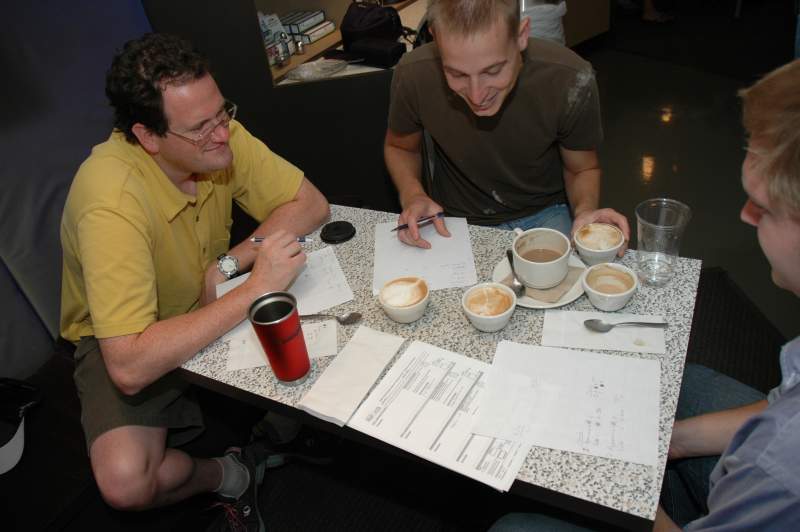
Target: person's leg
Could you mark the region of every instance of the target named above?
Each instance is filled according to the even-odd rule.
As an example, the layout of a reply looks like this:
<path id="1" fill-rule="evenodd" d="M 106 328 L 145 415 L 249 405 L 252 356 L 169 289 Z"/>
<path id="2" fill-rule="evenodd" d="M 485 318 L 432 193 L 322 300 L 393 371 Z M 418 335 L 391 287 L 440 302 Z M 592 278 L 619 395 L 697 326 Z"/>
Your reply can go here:
<path id="1" fill-rule="evenodd" d="M 494 523 L 490 528 L 488 532 L 586 532 L 592 530 L 575 524 L 542 514 L 534 513 L 512 513 L 504 516 Z"/>
<path id="2" fill-rule="evenodd" d="M 677 420 L 751 404 L 765 398 L 764 394 L 734 379 L 703 366 L 693 364 L 689 364 L 685 367 L 676 413 Z M 718 456 L 692 458 L 670 462 L 665 473 L 661 502 L 666 511 L 678 525 L 683 525 L 707 512 L 706 502 L 710 488 L 709 477 L 718 460 Z"/>
<path id="3" fill-rule="evenodd" d="M 95 439 L 90 448 L 90 456 L 93 472 L 102 496 L 111 507 L 124 510 L 138 510 L 172 504 L 198 493 L 214 491 L 222 483 L 222 467 L 216 460 L 196 459 L 179 450 L 165 448 L 167 430 L 163 428 L 136 426 L 127 426 L 109 430 Z"/>
<path id="4" fill-rule="evenodd" d="M 569 237 L 571 233 L 572 219 L 567 204 L 557 204 L 546 208 L 535 214 L 522 218 L 499 224 L 497 227 L 509 230 L 517 228 L 524 230 L 541 227 L 549 228 L 557 230 Z"/>

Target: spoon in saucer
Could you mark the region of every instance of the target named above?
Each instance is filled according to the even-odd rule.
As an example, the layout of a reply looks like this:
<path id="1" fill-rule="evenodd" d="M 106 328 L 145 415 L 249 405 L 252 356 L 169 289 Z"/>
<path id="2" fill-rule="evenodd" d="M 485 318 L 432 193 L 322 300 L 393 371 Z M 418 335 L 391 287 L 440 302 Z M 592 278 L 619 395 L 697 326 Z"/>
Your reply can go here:
<path id="1" fill-rule="evenodd" d="M 301 319 L 310 318 L 332 318 L 339 322 L 340 324 L 344 325 L 348 325 L 353 324 L 359 321 L 362 317 L 361 313 L 357 312 L 349 312 L 338 315 L 319 313 L 304 315 L 299 316 Z"/>
<path id="2" fill-rule="evenodd" d="M 522 297 L 525 293 L 525 287 L 519 280 L 515 272 L 513 262 L 513 255 L 511 250 L 508 248 L 506 252 L 511 271 L 511 284 L 510 288 L 513 290 L 517 297 Z"/>
<path id="3" fill-rule="evenodd" d="M 618 326 L 629 327 L 645 327 L 664 328 L 668 327 L 666 323 L 652 322 L 624 322 L 612 323 L 606 322 L 600 319 L 588 319 L 583 322 L 585 327 L 593 331 L 604 333 L 609 331 L 613 328 Z"/>

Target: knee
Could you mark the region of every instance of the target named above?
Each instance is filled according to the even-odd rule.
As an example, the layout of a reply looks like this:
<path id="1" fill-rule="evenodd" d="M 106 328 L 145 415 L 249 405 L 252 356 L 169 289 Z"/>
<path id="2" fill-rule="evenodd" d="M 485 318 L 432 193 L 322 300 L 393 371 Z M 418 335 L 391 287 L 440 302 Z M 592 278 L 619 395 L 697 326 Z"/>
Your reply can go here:
<path id="1" fill-rule="evenodd" d="M 122 456 L 116 456 L 101 462 L 92 464 L 95 477 L 99 490 L 103 498 L 108 505 L 118 510 L 141 510 L 151 507 L 156 499 L 157 487 L 156 469 L 151 467 L 146 463 Z"/>

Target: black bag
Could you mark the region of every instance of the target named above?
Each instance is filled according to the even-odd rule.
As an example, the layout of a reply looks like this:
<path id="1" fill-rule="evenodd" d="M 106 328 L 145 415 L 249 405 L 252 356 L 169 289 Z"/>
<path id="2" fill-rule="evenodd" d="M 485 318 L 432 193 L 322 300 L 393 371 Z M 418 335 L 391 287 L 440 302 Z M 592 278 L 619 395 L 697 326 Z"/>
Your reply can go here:
<path id="1" fill-rule="evenodd" d="M 397 41 L 403 34 L 403 27 L 397 10 L 392 7 L 385 7 L 374 3 L 353 1 L 349 6 L 340 26 L 344 51 L 349 52 L 353 43 L 363 39 L 377 39 L 391 41 Z"/>

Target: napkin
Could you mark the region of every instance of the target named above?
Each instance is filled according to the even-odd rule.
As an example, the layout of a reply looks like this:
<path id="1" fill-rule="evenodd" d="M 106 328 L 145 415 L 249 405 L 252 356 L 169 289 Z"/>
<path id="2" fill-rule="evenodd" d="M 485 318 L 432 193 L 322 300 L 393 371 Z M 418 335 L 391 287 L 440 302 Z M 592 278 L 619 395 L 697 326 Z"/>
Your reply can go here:
<path id="1" fill-rule="evenodd" d="M 374 330 L 362 325 L 342 350 L 297 405 L 298 408 L 341 427 L 345 425 L 405 340 L 404 338 Z"/>
<path id="2" fill-rule="evenodd" d="M 584 268 L 572 266 L 569 266 L 567 275 L 562 282 L 555 286 L 548 289 L 538 289 L 526 287 L 525 293 L 529 297 L 538 301 L 549 303 L 556 303 L 567 293 L 580 278 Z M 511 287 L 511 274 L 501 280 L 501 283 Z"/>
<path id="3" fill-rule="evenodd" d="M 600 333 L 589 330 L 582 324 L 585 320 L 595 318 L 611 322 L 636 321 L 664 322 L 663 316 L 616 313 L 546 310 L 541 345 L 545 346 L 564 347 L 664 354 L 666 349 L 664 329 L 640 327 L 617 327 L 606 333 Z"/>

